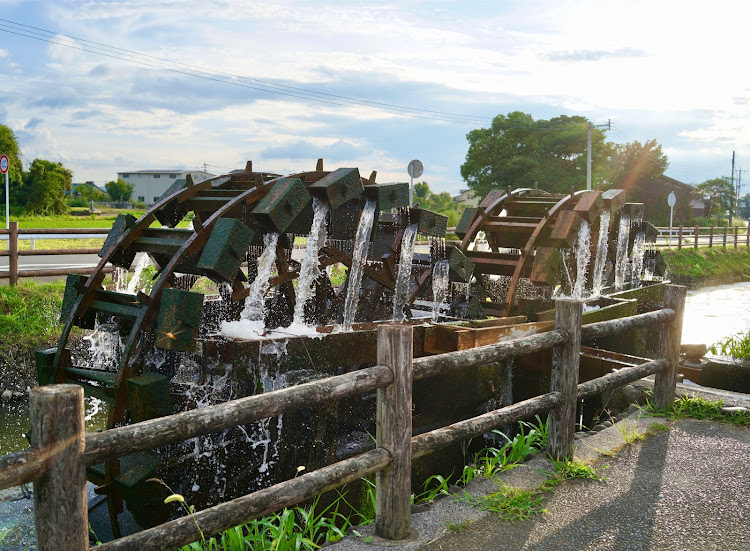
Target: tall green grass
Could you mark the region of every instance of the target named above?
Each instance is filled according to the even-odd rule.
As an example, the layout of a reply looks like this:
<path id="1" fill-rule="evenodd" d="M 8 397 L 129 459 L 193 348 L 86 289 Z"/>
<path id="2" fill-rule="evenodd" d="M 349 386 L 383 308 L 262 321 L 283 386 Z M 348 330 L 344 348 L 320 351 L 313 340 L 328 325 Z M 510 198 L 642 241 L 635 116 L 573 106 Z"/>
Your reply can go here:
<path id="1" fill-rule="evenodd" d="M 732 336 L 723 339 L 709 347 L 709 351 L 714 354 L 725 356 L 729 356 L 738 359 L 750 359 L 750 332 L 738 333 Z"/>

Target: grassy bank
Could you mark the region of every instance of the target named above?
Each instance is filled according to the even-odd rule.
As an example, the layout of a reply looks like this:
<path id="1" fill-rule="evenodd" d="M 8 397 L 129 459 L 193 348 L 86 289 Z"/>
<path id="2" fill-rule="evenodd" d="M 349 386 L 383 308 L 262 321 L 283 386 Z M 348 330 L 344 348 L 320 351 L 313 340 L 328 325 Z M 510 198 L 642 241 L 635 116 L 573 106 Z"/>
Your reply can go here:
<path id="1" fill-rule="evenodd" d="M 661 250 L 667 263 L 669 279 L 674 283 L 684 285 L 693 288 L 746 281 L 750 281 L 750 248 L 740 248 L 736 250 L 728 247 L 725 251 L 721 248 L 700 248 L 696 250 L 692 249 L 673 250 Z"/>
<path id="2" fill-rule="evenodd" d="M 36 349 L 54 346 L 57 342 L 62 328 L 58 322 L 65 282 L 61 281 L 43 284 L 27 282 L 14 287 L 4 286 L 0 287 L 0 380 L 2 388 L 12 388 L 23 390 L 35 377 L 35 368 L 33 364 L 33 354 Z"/>

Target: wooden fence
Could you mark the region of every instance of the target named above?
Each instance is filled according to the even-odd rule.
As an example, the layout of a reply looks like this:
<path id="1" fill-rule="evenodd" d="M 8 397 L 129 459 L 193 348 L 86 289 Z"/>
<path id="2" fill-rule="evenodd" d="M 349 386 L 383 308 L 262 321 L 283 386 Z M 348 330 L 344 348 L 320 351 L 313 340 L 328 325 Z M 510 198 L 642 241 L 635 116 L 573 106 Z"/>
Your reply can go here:
<path id="1" fill-rule="evenodd" d="M 554 329 L 548 332 L 463 351 L 413 359 L 412 326 L 394 324 L 378 326 L 377 365 L 341 375 L 92 434 L 85 434 L 83 389 L 76 385 L 53 385 L 31 389 L 30 395 L 32 448 L 0 458 L 0 489 L 33 481 L 37 546 L 40 551 L 63 549 L 75 551 L 89 549 L 86 492 L 86 466 L 285 413 L 377 390 L 377 424 L 375 449 L 196 513 L 102 545 L 97 550 L 171 550 L 201 538 L 197 526 L 208 536 L 300 502 L 370 474 L 377 473 L 375 534 L 396 541 L 410 535 L 411 460 L 513 422 L 550 411 L 548 453 L 557 459 L 572 455 L 577 400 L 655 374 L 654 403 L 661 408 L 668 406 L 674 399 L 686 287 L 667 285 L 663 308 L 654 312 L 582 326 L 582 302 L 564 299 L 556 301 Z M 471 367 L 504 361 L 553 347 L 551 392 L 429 432 L 412 437 L 412 381 L 462 371 Z M 578 385 L 580 342 L 645 327 L 659 327 L 661 332 L 658 358 L 637 366 L 627 367 Z"/>
<path id="2" fill-rule="evenodd" d="M 40 229 L 28 228 L 18 229 L 18 222 L 11 221 L 8 229 L 0 229 L 0 235 L 8 235 L 8 250 L 0 250 L 0 257 L 5 256 L 9 257 L 8 271 L 0 271 L 0 279 L 9 279 L 9 285 L 16 285 L 20 277 L 36 277 L 65 276 L 69 274 L 78 274 L 89 275 L 95 268 L 76 268 L 29 270 L 19 270 L 19 257 L 26 256 L 71 255 L 80 254 L 96 254 L 100 252 L 100 248 L 48 249 L 19 250 L 19 238 L 23 235 L 33 235 L 43 239 L 47 236 L 54 237 L 64 236 L 99 235 L 105 236 L 111 231 L 107 228 L 54 228 Z"/>
<path id="3" fill-rule="evenodd" d="M 657 239 L 657 247 L 665 247 L 681 249 L 691 247 L 695 249 L 699 247 L 721 247 L 725 249 L 729 246 L 737 250 L 739 246 L 750 247 L 750 229 L 746 227 L 733 226 L 687 227 L 681 225 L 672 228 L 664 227 L 658 227 L 659 235 Z"/>

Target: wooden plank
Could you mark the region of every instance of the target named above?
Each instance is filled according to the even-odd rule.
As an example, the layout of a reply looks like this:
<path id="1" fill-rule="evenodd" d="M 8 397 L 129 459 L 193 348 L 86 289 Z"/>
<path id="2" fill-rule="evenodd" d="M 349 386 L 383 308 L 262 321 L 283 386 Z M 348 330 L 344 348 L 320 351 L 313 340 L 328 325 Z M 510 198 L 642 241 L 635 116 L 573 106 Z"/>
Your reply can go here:
<path id="1" fill-rule="evenodd" d="M 61 549 L 80 550 L 88 549 L 88 517 L 85 463 L 83 459 L 85 448 L 84 391 L 78 385 L 49 385 L 31 389 L 29 399 L 32 442 L 35 448 L 47 451 L 48 455 L 47 471 L 34 483 L 34 514 L 37 549 L 41 551 L 56 551 Z"/>
<path id="2" fill-rule="evenodd" d="M 571 210 L 562 210 L 555 221 L 551 232 L 548 238 L 544 240 L 546 246 L 561 248 L 569 248 L 573 245 L 581 220 L 578 214 Z"/>
<path id="3" fill-rule="evenodd" d="M 92 465 L 111 458 L 119 457 L 182 441 L 198 436 L 230 428 L 294 410 L 326 404 L 330 401 L 364 393 L 389 384 L 393 378 L 391 370 L 383 366 L 375 366 L 350 373 L 258 395 L 249 396 L 228 402 L 116 428 L 100 433 L 88 434 L 86 442 L 86 465 Z"/>
<path id="4" fill-rule="evenodd" d="M 658 359 L 634 366 L 628 366 L 617 370 L 616 372 L 605 375 L 578 385 L 576 399 L 578 400 L 598 394 L 633 382 L 653 374 L 662 372 L 669 363 L 664 359 Z"/>
<path id="5" fill-rule="evenodd" d="M 177 519 L 147 530 L 109 542 L 97 547 L 97 551 L 159 551 L 179 548 L 201 539 L 201 535 L 209 536 L 296 504 L 378 471 L 388 465 L 390 458 L 387 451 L 381 448 L 376 449 L 253 493 Z"/>
<path id="6" fill-rule="evenodd" d="M 481 365 L 485 365 L 551 348 L 567 341 L 568 335 L 563 332 L 553 330 L 547 332 L 462 351 L 447 354 L 418 358 L 413 361 L 414 375 L 414 380 L 432 377 Z"/>
<path id="7" fill-rule="evenodd" d="M 673 319 L 676 313 L 668 308 L 656 311 L 632 316 L 624 318 L 592 323 L 583 326 L 581 331 L 582 335 L 582 339 L 587 341 L 642 328 L 667 323 Z"/>
<path id="8" fill-rule="evenodd" d="M 547 448 L 551 457 L 558 460 L 571 457 L 573 453 L 573 446 L 577 400 L 581 337 L 581 321 L 583 302 L 578 300 L 564 299 L 557 299 L 555 313 L 555 329 L 567 332 L 569 341 L 554 348 L 553 358 L 551 387 L 552 391 L 560 392 L 563 398 L 563 403 L 551 412 L 550 416 Z"/>
<path id="9" fill-rule="evenodd" d="M 468 440 L 502 426 L 532 417 L 537 414 L 543 414 L 562 403 L 562 395 L 558 392 L 551 392 L 488 413 L 435 430 L 421 434 L 412 438 L 412 455 L 414 459 L 427 455 L 452 444 Z"/>
<path id="10" fill-rule="evenodd" d="M 582 218 L 591 223 L 599 217 L 602 208 L 604 204 L 602 197 L 601 192 L 593 190 L 583 193 L 573 210 L 575 212 Z"/>
<path id="11" fill-rule="evenodd" d="M 377 474 L 376 483 L 376 496 L 375 535 L 392 540 L 400 540 L 409 536 L 411 529 L 410 519 L 412 408 L 412 368 L 413 348 L 412 329 L 410 325 L 391 324 L 378 327 L 377 364 L 389 366 L 393 373 L 393 381 L 389 386 L 377 390 L 377 433 L 376 437 L 377 447 L 388 450 L 392 460 L 385 469 Z"/>

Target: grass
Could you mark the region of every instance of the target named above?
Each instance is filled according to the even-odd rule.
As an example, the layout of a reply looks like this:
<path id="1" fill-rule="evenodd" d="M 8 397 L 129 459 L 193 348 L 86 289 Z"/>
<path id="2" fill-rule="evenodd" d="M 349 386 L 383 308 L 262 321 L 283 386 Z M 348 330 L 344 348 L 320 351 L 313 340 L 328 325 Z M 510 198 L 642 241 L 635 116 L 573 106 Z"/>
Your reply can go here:
<path id="1" fill-rule="evenodd" d="M 727 356 L 738 359 L 750 359 L 750 332 L 740 333 L 727 337 L 712 345 L 709 349 L 711 353 L 723 356 Z"/>
<path id="2" fill-rule="evenodd" d="M 750 280 L 750 251 L 747 247 L 741 246 L 736 250 L 729 246 L 725 250 L 721 247 L 693 249 L 689 248 L 666 250 L 661 250 L 668 267 L 667 276 L 673 283 L 685 285 L 691 288 L 695 288 L 708 285 Z"/>
<path id="3" fill-rule="evenodd" d="M 626 444 L 631 444 L 636 442 L 645 440 L 647 433 L 639 433 L 636 421 L 632 421 L 632 423 L 626 421 L 617 425 L 618 429 L 624 440 Z"/>
<path id="4" fill-rule="evenodd" d="M 649 413 L 660 416 L 665 416 L 672 420 L 688 418 L 728 423 L 737 426 L 750 426 L 750 412 L 725 413 L 720 410 L 724 405 L 722 401 L 711 401 L 695 396 L 682 396 L 674 401 L 666 410 L 662 410 L 656 409 L 650 401 L 647 404 L 646 409 Z"/>
<path id="5" fill-rule="evenodd" d="M 597 474 L 593 467 L 582 462 L 571 460 L 552 460 L 555 467 L 555 471 L 550 479 L 549 478 L 545 486 L 551 487 L 556 485 L 565 480 L 578 479 L 586 479 L 600 481 L 604 479 Z"/>
<path id="6" fill-rule="evenodd" d="M 541 505 L 542 501 L 541 492 L 530 490 L 524 490 L 508 486 L 500 483 L 498 491 L 482 496 L 473 496 L 464 490 L 463 495 L 459 495 L 458 499 L 470 505 L 496 514 L 500 519 L 512 522 L 529 519 L 534 516 L 547 512 Z"/>
<path id="7" fill-rule="evenodd" d="M 446 521 L 445 525 L 448 531 L 455 533 L 461 532 L 470 526 L 473 522 L 472 520 L 469 519 L 459 522 Z"/>
<path id="8" fill-rule="evenodd" d="M 58 321 L 66 281 L 61 280 L 53 282 L 41 284 L 33 282 L 23 282 L 16 286 L 0 286 L 0 339 L 3 349 L 19 347 L 32 349 L 55 342 L 61 331 L 61 327 Z"/>

